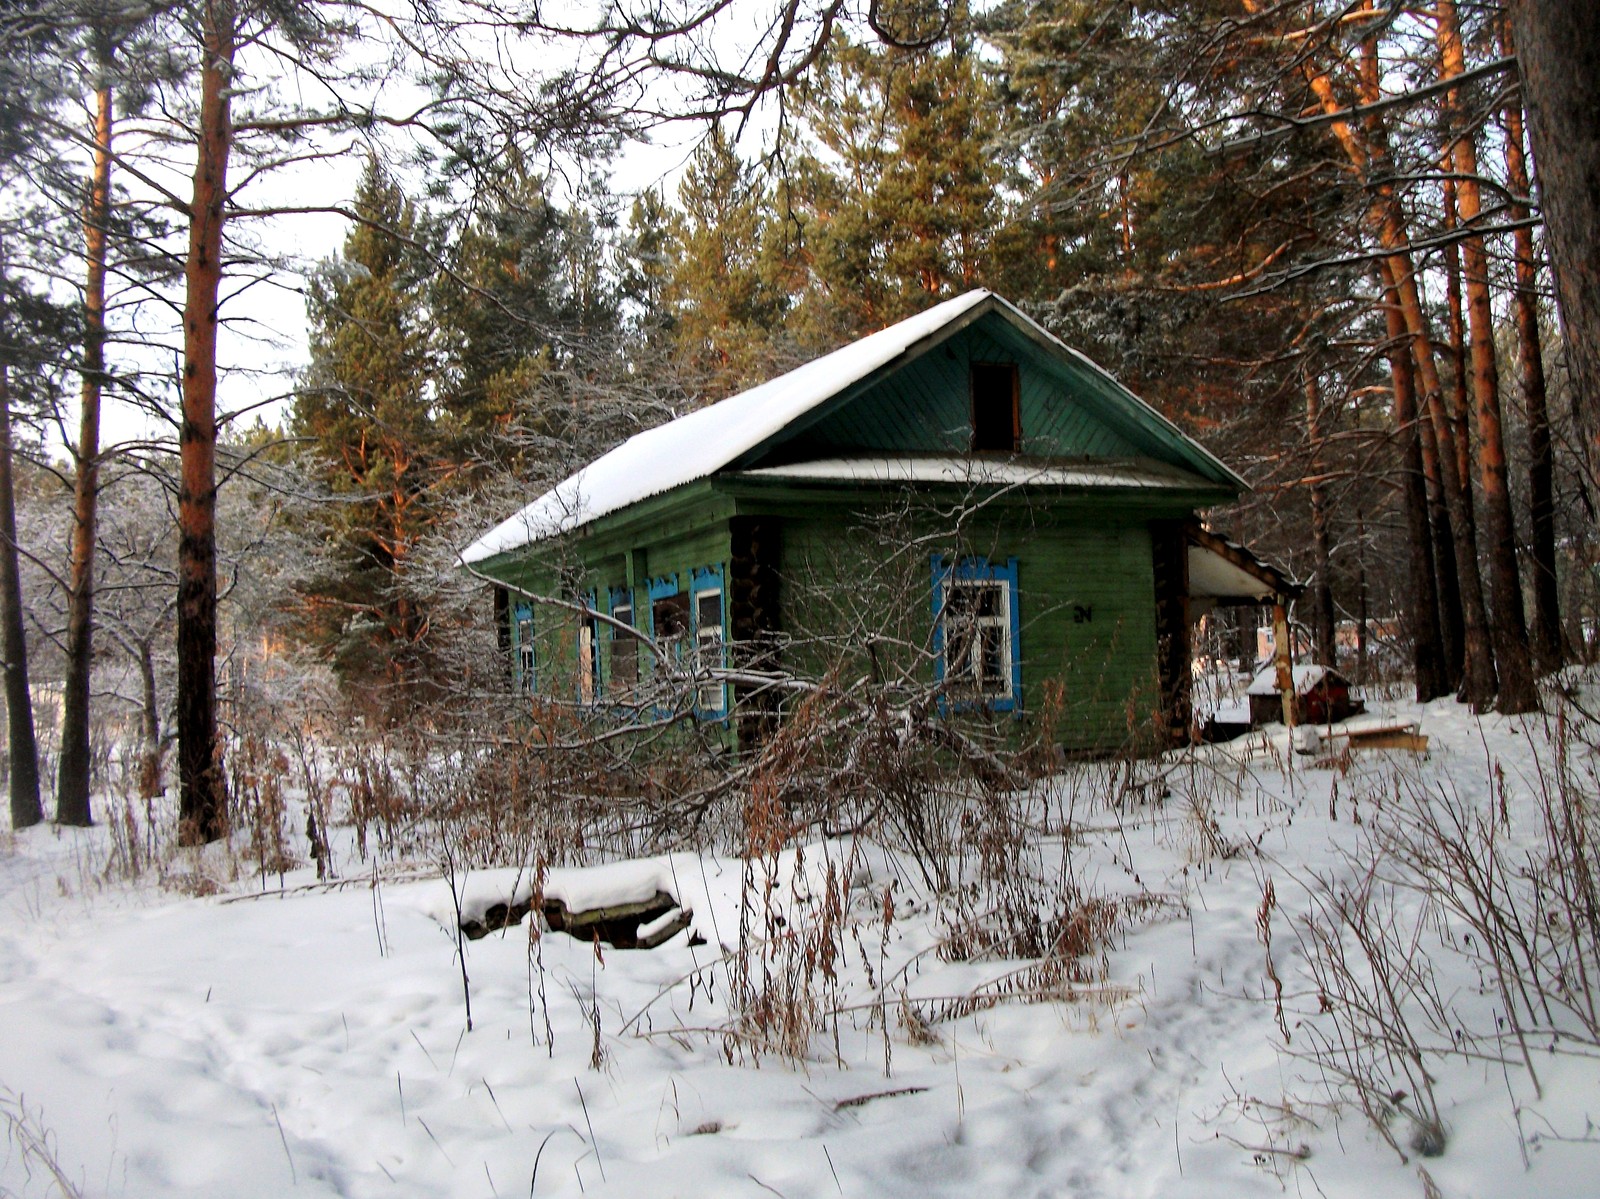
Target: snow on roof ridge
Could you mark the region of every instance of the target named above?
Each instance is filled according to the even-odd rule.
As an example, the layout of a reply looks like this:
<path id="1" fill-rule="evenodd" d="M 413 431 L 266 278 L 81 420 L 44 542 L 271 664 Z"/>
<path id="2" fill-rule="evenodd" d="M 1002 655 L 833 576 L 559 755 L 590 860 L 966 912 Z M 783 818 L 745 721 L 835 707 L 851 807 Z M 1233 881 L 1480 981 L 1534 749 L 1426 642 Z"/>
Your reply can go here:
<path id="1" fill-rule="evenodd" d="M 1178 467 L 1152 459 L 1039 460 L 1017 457 L 995 459 L 937 453 L 875 453 L 863 452 L 748 469 L 739 473 L 745 477 L 765 479 L 803 479 L 827 481 L 907 482 L 939 481 L 972 484 L 1075 484 L 1092 486 L 1189 487 L 1206 481 Z"/>
<path id="2" fill-rule="evenodd" d="M 568 531 L 637 502 L 710 475 L 775 434 L 806 413 L 888 363 L 992 296 L 986 289 L 974 289 L 813 360 L 759 386 L 636 435 L 572 475 L 462 550 L 459 560 L 468 565 Z"/>

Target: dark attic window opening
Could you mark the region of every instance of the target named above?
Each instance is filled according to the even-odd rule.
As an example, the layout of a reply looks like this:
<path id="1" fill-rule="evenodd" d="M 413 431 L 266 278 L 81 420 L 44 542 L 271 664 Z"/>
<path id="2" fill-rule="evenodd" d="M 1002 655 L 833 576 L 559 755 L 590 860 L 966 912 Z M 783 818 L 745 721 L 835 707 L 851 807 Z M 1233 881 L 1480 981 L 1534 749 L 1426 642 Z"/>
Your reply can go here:
<path id="1" fill-rule="evenodd" d="M 1016 453 L 1019 448 L 1020 426 L 1018 369 L 1015 363 L 990 363 L 974 362 L 970 368 L 970 385 L 972 404 L 972 448 L 974 452 Z"/>

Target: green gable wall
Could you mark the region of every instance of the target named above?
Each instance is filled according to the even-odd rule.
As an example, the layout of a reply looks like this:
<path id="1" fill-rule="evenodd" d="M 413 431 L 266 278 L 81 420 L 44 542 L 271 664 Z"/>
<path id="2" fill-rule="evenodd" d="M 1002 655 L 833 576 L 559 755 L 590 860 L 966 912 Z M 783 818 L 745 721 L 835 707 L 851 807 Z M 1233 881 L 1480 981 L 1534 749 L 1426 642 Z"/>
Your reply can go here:
<path id="1" fill-rule="evenodd" d="M 972 362 L 1018 362 L 1023 453 L 1044 457 L 1128 459 L 1149 450 L 1095 412 L 1100 403 L 1084 379 L 1073 378 L 1026 347 L 1014 344 L 997 326 L 980 325 L 963 330 L 774 450 L 772 460 L 800 460 L 850 453 L 895 453 L 966 454 L 971 444 L 969 369 Z"/>
<path id="2" fill-rule="evenodd" d="M 1015 362 L 1018 366 L 1022 452 L 1031 457 L 1075 460 L 1149 458 L 1195 472 L 1208 481 L 1237 491 L 1239 481 L 1187 440 L 1184 435 L 1083 358 L 1054 346 L 1044 346 L 998 311 L 991 311 L 913 356 L 847 390 L 739 460 L 741 468 L 852 454 L 966 454 L 971 444 L 969 369 L 974 362 Z"/>

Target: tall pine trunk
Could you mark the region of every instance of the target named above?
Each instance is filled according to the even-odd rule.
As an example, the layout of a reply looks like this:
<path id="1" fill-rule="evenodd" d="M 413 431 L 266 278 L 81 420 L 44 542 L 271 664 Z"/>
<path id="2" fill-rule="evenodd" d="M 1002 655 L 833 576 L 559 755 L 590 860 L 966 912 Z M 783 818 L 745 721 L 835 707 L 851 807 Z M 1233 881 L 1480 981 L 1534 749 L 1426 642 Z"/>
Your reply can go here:
<path id="1" fill-rule="evenodd" d="M 146 638 L 137 643 L 137 653 L 141 685 L 141 699 L 140 712 L 142 740 L 140 761 L 139 794 L 142 799 L 149 800 L 162 794 L 161 769 L 160 713 L 153 652 L 150 640 Z"/>
<path id="2" fill-rule="evenodd" d="M 1438 618 L 1445 675 L 1449 691 L 1460 689 L 1464 672 L 1465 632 L 1451 516 L 1446 503 L 1439 460 L 1439 450 L 1433 426 L 1426 418 L 1419 422 L 1417 432 L 1425 489 L 1431 545 L 1437 588 Z"/>
<path id="3" fill-rule="evenodd" d="M 93 647 L 94 565 L 100 458 L 100 413 L 105 376 L 105 288 L 113 126 L 110 47 L 103 43 L 97 49 L 96 123 L 92 181 L 85 210 L 85 253 L 87 265 L 84 306 L 84 346 L 79 437 L 76 452 L 72 533 L 65 645 L 65 660 L 56 808 L 58 823 L 83 826 L 91 823 L 90 695 Z"/>
<path id="4" fill-rule="evenodd" d="M 1449 693 L 1453 689 L 1446 676 L 1439 625 L 1439 609 L 1421 449 L 1422 421 L 1418 411 L 1413 366 L 1407 343 L 1408 332 L 1387 261 L 1379 260 L 1379 273 L 1383 297 L 1394 405 L 1394 422 L 1400 451 L 1402 507 L 1406 524 L 1408 553 L 1407 622 L 1413 645 L 1413 666 L 1417 701 L 1424 702 Z"/>
<path id="5" fill-rule="evenodd" d="M 15 829 L 30 827 L 43 820 L 37 749 L 31 702 L 16 528 L 13 447 L 8 364 L 0 360 L 0 650 L 4 655 L 5 697 L 8 716 L 9 789 L 11 825 Z"/>
<path id="6" fill-rule="evenodd" d="M 1478 456 L 1489 585 L 1495 614 L 1490 627 L 1498 676 L 1497 709 L 1506 714 L 1522 713 L 1538 708 L 1538 696 L 1529 644 L 1516 551 L 1516 534 L 1509 488 L 1487 252 L 1482 234 L 1470 231 L 1460 244 L 1466 293 L 1472 392 L 1478 437 Z M 1453 128 L 1452 158 L 1458 181 L 1456 190 L 1461 222 L 1470 230 L 1479 223 L 1482 209 L 1474 131 Z M 1466 69 L 1454 0 L 1439 0 L 1436 13 L 1442 77 L 1457 77 Z M 1459 118 L 1458 95 L 1453 91 L 1446 96 L 1446 113 L 1452 121 Z M 1470 474 L 1462 478 L 1470 495 Z"/>
<path id="7" fill-rule="evenodd" d="M 1600 6 L 1592 0 L 1512 0 L 1511 12 L 1543 216 L 1557 284 L 1557 294 L 1567 356 L 1575 384 L 1575 407 L 1584 426 L 1593 468 L 1596 408 L 1600 406 L 1600 201 L 1600 54 Z"/>
<path id="8" fill-rule="evenodd" d="M 1315 573 L 1312 589 L 1314 598 L 1314 630 L 1318 662 L 1330 667 L 1336 666 L 1336 619 L 1331 586 L 1331 553 L 1328 527 L 1329 519 L 1327 488 L 1323 476 L 1324 423 L 1319 383 L 1315 372 L 1308 367 L 1304 383 L 1312 484 L 1310 491 L 1312 536 Z"/>
<path id="9" fill-rule="evenodd" d="M 1459 694 L 1476 710 L 1485 710 L 1493 703 L 1498 686 L 1475 543 L 1473 522 L 1466 495 L 1471 481 L 1460 478 L 1454 443 L 1420 297 L 1409 254 L 1400 253 L 1391 258 L 1396 293 L 1411 345 L 1417 380 L 1421 387 L 1420 416 L 1431 423 L 1436 444 L 1440 480 L 1449 514 L 1463 624 L 1463 667 Z M 1385 233 L 1389 245 L 1398 246 L 1407 244 L 1397 204 L 1390 213 Z"/>
<path id="10" fill-rule="evenodd" d="M 216 650 L 215 474 L 218 308 L 222 270 L 222 232 L 232 134 L 230 105 L 237 16 L 231 0 L 207 0 L 203 8 L 201 96 L 188 255 L 185 267 L 183 402 L 180 443 L 177 724 L 180 797 L 179 839 L 181 844 L 203 844 L 226 835 L 226 799 L 217 733 L 215 664 Z"/>
<path id="11" fill-rule="evenodd" d="M 1518 339 L 1518 368 L 1529 442 L 1529 496 L 1531 532 L 1530 580 L 1533 600 L 1530 627 L 1535 664 L 1544 674 L 1558 669 L 1564 657 L 1556 556 L 1553 451 L 1537 305 L 1538 265 L 1531 228 L 1518 226 L 1512 233 L 1516 283 L 1513 300 Z M 1504 110 L 1505 149 L 1508 185 L 1514 196 L 1529 196 L 1531 184 L 1526 160 L 1522 100 L 1514 94 L 1507 99 Z M 1509 57 L 1517 52 L 1509 18 L 1501 19 L 1502 52 Z M 1514 224 L 1528 220 L 1529 207 L 1514 200 L 1509 209 Z"/>
<path id="12" fill-rule="evenodd" d="M 1358 506 L 1356 515 L 1357 525 L 1357 539 L 1356 585 L 1357 601 L 1356 622 L 1357 684 L 1364 686 L 1368 680 L 1369 594 L 1366 565 L 1366 536 L 1364 511 Z"/>
<path id="13" fill-rule="evenodd" d="M 1366 219 L 1386 257 L 1380 259 L 1391 322 L 1397 312 L 1400 323 L 1391 326 L 1391 343 L 1408 344 L 1415 373 L 1407 378 L 1421 390 L 1418 416 L 1431 422 L 1437 444 L 1440 479 L 1449 510 L 1463 612 L 1463 695 L 1477 710 L 1488 707 L 1496 692 L 1495 673 L 1470 518 L 1464 507 L 1461 482 L 1431 339 L 1410 254 L 1404 214 L 1392 185 L 1382 180 L 1389 174 L 1378 115 L 1369 116 L 1367 136 L 1363 136 L 1342 116 L 1347 106 L 1339 97 L 1329 76 L 1308 58 L 1301 62 L 1301 72 L 1322 110 L 1332 118 L 1328 127 L 1348 157 L 1354 175 L 1374 191 Z M 1408 533 L 1419 540 L 1410 547 L 1414 585 L 1433 570 L 1423 570 L 1423 560 L 1430 557 L 1431 537 L 1424 514 L 1420 522 L 1408 512 Z M 1360 78 L 1361 100 L 1376 100 L 1380 92 L 1376 43 L 1369 37 L 1363 45 Z M 1410 475 L 1407 423 L 1401 417 L 1400 379 L 1396 378 L 1396 417 L 1404 455 L 1403 470 Z M 1418 661 L 1418 695 L 1435 680 Z M 1264 0 L 1243 0 L 1248 12 L 1263 11 Z M 1428 624 L 1437 629 L 1436 612 L 1413 632 L 1422 637 Z"/>
<path id="14" fill-rule="evenodd" d="M 1458 476 L 1464 479 L 1471 479 L 1473 467 L 1470 414 L 1472 410 L 1469 387 L 1470 370 L 1467 349 L 1467 324 L 1462 284 L 1461 249 L 1459 242 L 1452 240 L 1444 247 L 1451 383 L 1447 396 L 1447 405 L 1456 451 Z M 1442 226 L 1448 235 L 1460 230 L 1459 206 L 1456 180 L 1447 176 L 1442 182 Z M 1448 150 L 1440 168 L 1447 173 L 1453 171 L 1452 150 Z M 1470 501 L 1468 511 L 1474 511 Z M 1471 500 L 1470 489 L 1466 497 Z"/>
<path id="15" fill-rule="evenodd" d="M 1452 687 L 1460 689 L 1464 670 L 1464 623 L 1450 522 L 1436 459 L 1437 448 L 1430 425 L 1423 428 L 1424 464 L 1428 471 L 1430 505 L 1439 587 L 1441 629 Z M 1448 346 L 1451 380 L 1448 410 L 1456 447 L 1459 478 L 1471 478 L 1471 450 L 1467 424 L 1468 411 L 1465 322 L 1462 297 L 1459 247 L 1452 241 L 1444 250 Z M 1455 182 L 1447 177 L 1442 182 L 1444 226 L 1448 231 L 1456 226 Z M 1463 496 L 1469 516 L 1472 509 L 1470 487 Z M 1448 162 L 1441 167 L 1448 173 Z"/>

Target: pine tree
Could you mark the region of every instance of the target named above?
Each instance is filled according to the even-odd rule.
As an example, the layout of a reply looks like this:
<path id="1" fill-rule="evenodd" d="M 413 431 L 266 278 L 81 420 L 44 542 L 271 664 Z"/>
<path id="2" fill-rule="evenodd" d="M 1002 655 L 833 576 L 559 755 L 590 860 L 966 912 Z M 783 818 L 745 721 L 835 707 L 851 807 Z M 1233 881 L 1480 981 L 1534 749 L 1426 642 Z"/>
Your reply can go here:
<path id="1" fill-rule="evenodd" d="M 672 232 L 672 265 L 664 296 L 679 356 L 696 392 L 715 400 L 764 380 L 795 357 L 778 336 L 789 310 L 791 286 L 784 275 L 783 250 L 773 214 L 773 195 L 757 169 L 745 162 L 720 126 L 714 127 L 689 164 L 677 193 L 681 212 Z"/>
<path id="2" fill-rule="evenodd" d="M 999 128 L 995 88 L 962 23 L 953 19 L 951 36 L 930 47 L 917 49 L 841 44 L 829 53 L 815 81 L 804 91 L 801 109 L 818 149 L 797 166 L 786 193 L 792 215 L 785 231 L 797 241 L 806 273 L 795 319 L 801 335 L 821 349 L 863 334 L 993 279 L 991 242 L 1003 212 L 1001 189 L 1010 172 L 992 149 Z"/>
<path id="3" fill-rule="evenodd" d="M 413 205 L 373 158 L 368 160 L 354 204 L 358 220 L 338 258 L 328 263 L 312 282 L 307 303 L 312 331 L 312 364 L 293 404 L 292 429 L 319 454 L 326 484 L 337 501 L 324 507 L 324 530 L 337 546 L 331 567 L 303 588 L 308 637 L 325 648 L 345 680 L 368 684 L 413 682 L 425 673 L 427 614 L 403 586 L 408 561 L 418 541 L 435 519 L 437 494 L 450 475 L 430 399 L 430 361 L 421 296 L 429 265 L 417 249 L 420 221 Z"/>
<path id="4" fill-rule="evenodd" d="M 518 168 L 501 182 L 494 193 L 479 198 L 485 209 L 463 229 L 446 253 L 449 269 L 438 274 L 430 292 L 430 306 L 440 334 L 440 403 L 463 457 L 482 447 L 490 434 L 507 431 L 518 415 L 518 406 L 550 363 L 551 344 L 565 317 L 560 305 L 561 243 L 564 214 L 546 198 L 541 180 Z"/>
<path id="5" fill-rule="evenodd" d="M 0 652 L 3 656 L 10 814 L 13 828 L 26 828 L 43 820 L 37 747 L 33 716 L 16 513 L 18 466 L 28 437 L 24 430 L 58 401 L 76 332 L 75 315 L 11 276 L 9 263 L 0 257 Z M 0 226 L 1 247 L 17 230 Z"/>
<path id="6" fill-rule="evenodd" d="M 447 269 L 440 271 L 429 296 L 438 336 L 439 406 L 451 456 L 470 474 L 489 461 L 519 472 L 530 482 L 564 474 L 607 447 L 613 434 L 609 376 L 623 365 L 621 345 L 627 338 L 616 275 L 610 198 L 592 186 L 568 208 L 549 199 L 543 181 L 519 168 L 509 173 L 479 198 L 481 208 L 446 251 Z"/>

